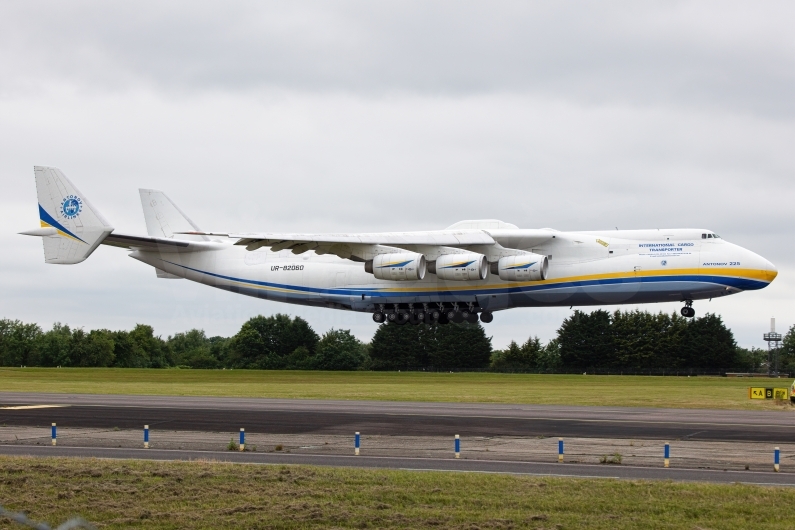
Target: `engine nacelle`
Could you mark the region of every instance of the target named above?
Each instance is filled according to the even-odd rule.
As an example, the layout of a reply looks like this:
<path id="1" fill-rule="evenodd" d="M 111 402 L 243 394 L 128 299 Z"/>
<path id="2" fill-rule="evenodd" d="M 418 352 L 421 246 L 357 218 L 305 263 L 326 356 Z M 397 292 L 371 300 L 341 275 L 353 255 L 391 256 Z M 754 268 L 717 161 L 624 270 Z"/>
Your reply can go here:
<path id="1" fill-rule="evenodd" d="M 491 264 L 492 272 L 497 274 L 501 280 L 508 281 L 538 281 L 545 280 L 547 276 L 548 266 L 548 260 L 547 256 L 529 253 L 524 255 L 504 257 L 497 262 Z"/>
<path id="2" fill-rule="evenodd" d="M 435 274 L 439 279 L 459 281 L 484 280 L 488 274 L 488 261 L 484 255 L 475 253 L 463 253 L 461 254 L 448 254 L 440 256 L 437 260 L 429 265 L 429 271 Z"/>
<path id="3" fill-rule="evenodd" d="M 365 262 L 365 271 L 372 274 L 378 279 L 394 281 L 414 281 L 421 280 L 425 277 L 426 271 L 426 260 L 424 254 L 412 253 L 391 253 L 376 256 L 373 260 L 369 260 Z"/>

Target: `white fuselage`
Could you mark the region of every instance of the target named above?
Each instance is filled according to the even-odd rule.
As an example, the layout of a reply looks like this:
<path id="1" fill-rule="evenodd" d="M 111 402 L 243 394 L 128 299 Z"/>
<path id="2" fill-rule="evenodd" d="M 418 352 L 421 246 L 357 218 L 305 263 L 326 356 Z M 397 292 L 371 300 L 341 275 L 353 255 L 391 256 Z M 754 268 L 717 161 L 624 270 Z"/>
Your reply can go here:
<path id="1" fill-rule="evenodd" d="M 445 281 L 430 273 L 421 281 L 381 281 L 364 271 L 364 264 L 330 255 L 318 255 L 311 250 L 297 255 L 289 250 L 273 252 L 266 248 L 248 251 L 243 247 L 218 242 L 209 250 L 187 252 L 136 250 L 130 256 L 175 276 L 238 293 L 275 301 L 361 311 L 374 311 L 399 304 L 470 304 L 489 311 L 518 307 L 547 306 L 577 306 L 689 301 L 712 298 L 765 287 L 775 278 L 777 271 L 771 263 L 757 254 L 719 238 L 709 231 L 687 229 L 592 232 L 554 232 L 554 237 L 529 248 L 512 247 L 547 256 L 549 260 L 548 277 L 541 281 L 506 282 L 495 275 L 476 281 Z M 511 232 L 506 231 L 501 237 L 510 241 Z"/>

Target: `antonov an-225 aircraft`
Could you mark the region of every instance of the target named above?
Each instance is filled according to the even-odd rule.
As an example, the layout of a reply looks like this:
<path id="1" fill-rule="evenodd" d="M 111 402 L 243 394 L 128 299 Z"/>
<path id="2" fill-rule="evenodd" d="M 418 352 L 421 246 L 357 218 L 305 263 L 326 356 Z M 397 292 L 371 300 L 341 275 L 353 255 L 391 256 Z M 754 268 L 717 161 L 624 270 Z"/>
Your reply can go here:
<path id="1" fill-rule="evenodd" d="M 277 233 L 225 233 L 201 231 L 163 192 L 140 189 L 148 237 L 120 234 L 57 168 L 34 167 L 41 227 L 22 234 L 42 237 L 46 263 L 73 264 L 83 261 L 101 244 L 128 249 L 130 256 L 155 268 L 158 278 L 183 278 L 241 294 L 283 302 L 373 313 L 373 321 L 405 324 L 492 321 L 494 312 L 515 307 L 566 306 L 683 302 L 682 316 L 694 317 L 693 301 L 764 288 L 777 276 L 777 268 L 763 257 L 726 241 L 708 229 L 621 230 L 596 232 L 562 232 L 551 229 L 523 229 L 498 220 L 463 220 L 443 230 L 407 232 L 319 234 Z"/>

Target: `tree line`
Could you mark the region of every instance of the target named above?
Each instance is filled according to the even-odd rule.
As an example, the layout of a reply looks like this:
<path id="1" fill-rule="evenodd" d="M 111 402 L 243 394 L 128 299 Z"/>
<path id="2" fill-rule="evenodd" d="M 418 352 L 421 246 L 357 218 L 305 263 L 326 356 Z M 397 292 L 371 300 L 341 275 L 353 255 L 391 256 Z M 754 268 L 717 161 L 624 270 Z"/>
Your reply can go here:
<path id="1" fill-rule="evenodd" d="M 554 339 L 543 345 L 537 337 L 531 337 L 521 344 L 512 341 L 505 349 L 495 351 L 481 324 L 415 325 L 380 324 L 370 343 L 363 343 L 347 330 L 331 330 L 319 336 L 304 319 L 281 314 L 252 317 L 231 337 L 207 337 L 204 331 L 196 329 L 163 338 L 156 336 L 151 326 L 140 324 L 130 331 L 88 330 L 57 324 L 45 332 L 37 325 L 6 319 L 0 320 L 0 366 L 168 368 L 177 367 L 200 369 L 387 370 L 486 371 L 524 373 L 695 373 L 754 372 L 766 370 L 767 350 L 739 348 L 731 332 L 717 315 L 710 314 L 688 320 L 677 314 L 596 310 L 590 313 L 576 311 L 563 321 Z M 781 372 L 795 372 L 795 329 L 794 325 L 786 335 L 780 353 Z"/>

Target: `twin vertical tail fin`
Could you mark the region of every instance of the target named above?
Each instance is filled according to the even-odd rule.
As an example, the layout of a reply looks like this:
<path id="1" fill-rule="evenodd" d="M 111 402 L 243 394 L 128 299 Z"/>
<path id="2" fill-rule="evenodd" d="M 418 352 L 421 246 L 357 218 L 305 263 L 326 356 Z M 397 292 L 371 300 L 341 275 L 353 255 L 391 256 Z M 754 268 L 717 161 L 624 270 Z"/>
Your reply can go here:
<path id="1" fill-rule="evenodd" d="M 46 263 L 65 264 L 75 264 L 85 260 L 113 230 L 112 226 L 59 169 L 50 167 L 34 166 L 35 179 L 39 206 L 40 228 L 25 232 L 21 234 L 42 237 Z"/>
<path id="2" fill-rule="evenodd" d="M 191 241 L 209 241 L 208 236 L 187 234 L 184 233 L 202 230 L 191 220 L 161 191 L 149 189 L 139 189 L 140 196 L 148 235 L 152 237 L 173 239 L 177 233 L 176 239 Z"/>

